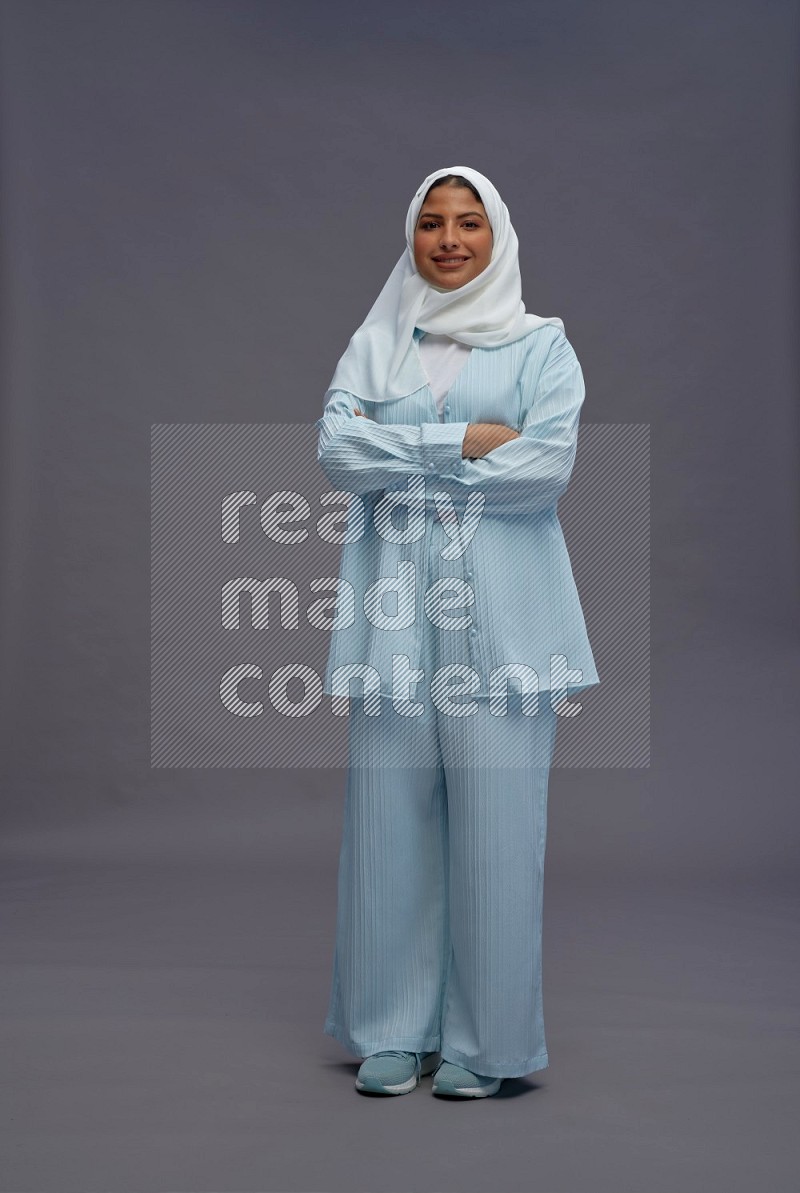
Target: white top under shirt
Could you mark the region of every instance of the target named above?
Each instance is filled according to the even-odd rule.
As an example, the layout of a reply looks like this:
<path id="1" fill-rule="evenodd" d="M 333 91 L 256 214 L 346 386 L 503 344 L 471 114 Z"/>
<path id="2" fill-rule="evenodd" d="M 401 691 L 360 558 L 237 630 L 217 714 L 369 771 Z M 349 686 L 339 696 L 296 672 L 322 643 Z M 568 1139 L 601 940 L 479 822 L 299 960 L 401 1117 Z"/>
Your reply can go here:
<path id="1" fill-rule="evenodd" d="M 464 365 L 471 350 L 471 346 L 460 343 L 445 335 L 425 333 L 418 342 L 421 361 L 437 404 L 439 420 L 443 422 L 445 398 L 456 376 Z"/>

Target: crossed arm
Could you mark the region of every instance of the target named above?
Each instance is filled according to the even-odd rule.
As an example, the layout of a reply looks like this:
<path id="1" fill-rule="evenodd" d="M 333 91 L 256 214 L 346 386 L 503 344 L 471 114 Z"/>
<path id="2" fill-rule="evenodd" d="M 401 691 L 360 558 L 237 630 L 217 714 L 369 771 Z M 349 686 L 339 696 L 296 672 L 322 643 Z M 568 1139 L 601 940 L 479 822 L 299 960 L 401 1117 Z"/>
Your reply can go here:
<path id="1" fill-rule="evenodd" d="M 481 423 L 468 423 L 461 447 L 462 458 L 481 458 L 500 444 L 514 438 L 518 437 L 520 433 L 502 423 Z M 356 408 L 354 414 L 369 417 L 364 412 Z"/>
<path id="2" fill-rule="evenodd" d="M 486 494 L 486 513 L 533 513 L 554 505 L 568 484 L 575 458 L 580 410 L 586 393 L 580 363 L 562 330 L 554 340 L 537 379 L 523 372 L 523 392 L 533 388 L 533 397 L 520 432 L 503 424 L 463 422 L 379 425 L 361 412 L 353 395 L 341 390 L 334 394 L 316 425 L 319 431 L 318 460 L 336 489 L 361 494 L 390 486 L 404 474 L 422 472 L 456 500 L 474 491 Z"/>

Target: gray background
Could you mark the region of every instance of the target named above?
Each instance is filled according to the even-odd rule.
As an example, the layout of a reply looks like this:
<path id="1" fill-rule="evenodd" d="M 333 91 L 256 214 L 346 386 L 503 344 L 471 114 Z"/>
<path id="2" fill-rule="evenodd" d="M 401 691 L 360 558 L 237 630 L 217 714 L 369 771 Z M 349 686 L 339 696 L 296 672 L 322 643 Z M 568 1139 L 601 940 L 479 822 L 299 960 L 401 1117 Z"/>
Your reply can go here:
<path id="1" fill-rule="evenodd" d="M 4 1133 L 0 1179 L 3 1190 L 543 1190 L 790 1190 L 797 1175 L 797 483 L 797 4 L 784 2 L 400 4 L 19 2 L 2 5 L 2 553 Z M 482 1103 L 433 1100 L 428 1083 L 407 1098 L 360 1099 L 351 1088 L 358 1061 L 322 1034 L 332 949 L 343 770 L 149 770 L 149 435 L 152 422 L 310 422 L 339 356 L 402 251 L 405 208 L 424 175 L 448 164 L 473 164 L 499 186 L 520 237 L 525 303 L 535 313 L 561 315 L 588 379 L 584 421 L 650 423 L 653 432 L 652 759 L 650 769 L 558 769 L 551 778 L 545 926 L 545 1004 L 551 1065 Z"/>

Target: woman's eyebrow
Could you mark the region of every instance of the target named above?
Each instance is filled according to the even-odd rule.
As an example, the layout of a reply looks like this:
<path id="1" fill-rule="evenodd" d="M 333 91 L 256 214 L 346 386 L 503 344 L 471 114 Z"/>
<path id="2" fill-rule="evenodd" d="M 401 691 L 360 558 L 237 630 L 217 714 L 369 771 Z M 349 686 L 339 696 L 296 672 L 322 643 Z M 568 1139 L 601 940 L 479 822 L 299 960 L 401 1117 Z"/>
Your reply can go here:
<path id="1" fill-rule="evenodd" d="M 419 219 L 428 218 L 437 218 L 441 219 L 444 218 L 440 213 L 424 212 L 419 217 Z M 463 218 L 468 215 L 477 216 L 480 218 L 484 218 L 482 214 L 475 211 L 467 211 L 469 212 L 459 213 L 456 218 Z"/>

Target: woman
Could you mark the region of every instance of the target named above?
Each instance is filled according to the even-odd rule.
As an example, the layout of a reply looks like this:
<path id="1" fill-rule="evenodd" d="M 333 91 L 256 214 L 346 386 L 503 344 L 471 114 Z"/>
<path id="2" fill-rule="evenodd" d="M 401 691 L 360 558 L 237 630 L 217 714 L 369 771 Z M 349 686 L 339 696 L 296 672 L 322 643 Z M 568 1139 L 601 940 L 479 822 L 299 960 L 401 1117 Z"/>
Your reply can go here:
<path id="1" fill-rule="evenodd" d="M 422 1074 L 434 1072 L 433 1092 L 444 1097 L 495 1095 L 504 1079 L 547 1067 L 542 1005 L 541 926 L 548 779 L 559 715 L 575 715 L 581 708 L 566 695 L 599 682 L 556 508 L 572 472 L 584 386 L 579 363 L 558 318 L 530 315 L 522 303 L 517 238 L 506 207 L 490 180 L 469 166 L 437 170 L 421 184 L 407 212 L 405 251 L 336 368 L 319 421 L 319 462 L 336 489 L 351 496 L 325 688 L 341 715 L 352 692 L 346 796 L 339 867 L 336 944 L 326 1032 L 363 1059 L 355 1085 L 360 1092 L 395 1095 L 415 1089 Z"/>

